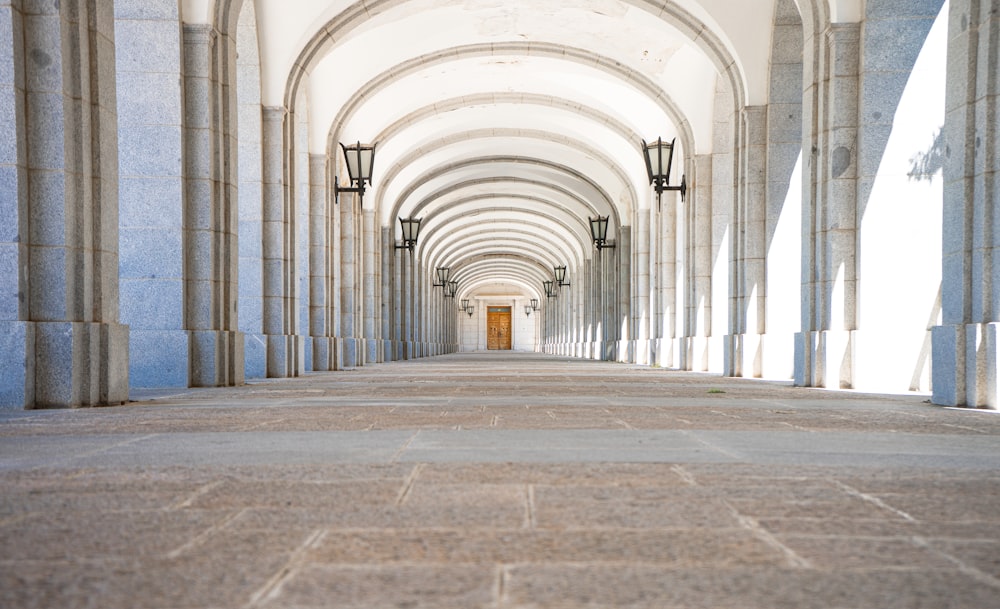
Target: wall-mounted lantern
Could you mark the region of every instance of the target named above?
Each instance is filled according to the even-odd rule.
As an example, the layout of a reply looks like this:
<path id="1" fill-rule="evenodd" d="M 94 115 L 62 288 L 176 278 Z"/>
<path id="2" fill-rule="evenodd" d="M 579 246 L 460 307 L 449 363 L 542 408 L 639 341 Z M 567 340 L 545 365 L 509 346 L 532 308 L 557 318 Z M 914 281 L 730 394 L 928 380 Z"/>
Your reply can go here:
<path id="1" fill-rule="evenodd" d="M 417 218 L 399 218 L 402 232 L 402 245 L 395 245 L 395 249 L 407 249 L 412 252 L 417 242 L 421 223 L 421 219 Z"/>
<path id="2" fill-rule="evenodd" d="M 679 191 L 681 195 L 681 200 L 684 201 L 687 188 L 685 177 L 682 173 L 682 179 L 679 186 L 670 186 L 669 183 L 675 139 L 668 143 L 659 138 L 654 142 L 648 143 L 642 139 L 642 148 L 650 184 L 654 186 L 657 194 L 658 207 L 660 203 L 663 191 Z"/>
<path id="3" fill-rule="evenodd" d="M 595 218 L 588 217 L 591 231 L 591 235 L 595 245 L 599 251 L 606 248 L 614 248 L 615 244 L 608 244 L 607 240 L 607 236 L 609 220 L 609 216 L 599 216 Z"/>
<path id="4" fill-rule="evenodd" d="M 532 310 L 537 311 L 539 307 L 539 300 L 534 298 L 530 300 L 530 305 Z"/>
<path id="5" fill-rule="evenodd" d="M 339 182 L 339 176 L 335 176 L 334 191 L 335 203 L 339 203 L 339 193 L 344 192 L 359 193 L 359 203 L 363 203 L 366 182 L 369 186 L 372 182 L 372 173 L 374 158 L 375 144 L 365 145 L 358 142 L 349 146 L 341 143 L 349 175 L 350 187 L 340 187 Z"/>
<path id="6" fill-rule="evenodd" d="M 531 314 L 533 310 L 531 305 L 527 304 L 525 305 L 524 306 L 524 310 L 526 317 L 530 317 Z"/>
<path id="7" fill-rule="evenodd" d="M 439 283 L 432 283 L 432 287 L 442 287 L 445 289 L 443 291 L 447 297 L 448 289 L 448 281 L 450 273 L 450 267 L 437 267 L 436 272 L 438 279 Z"/>
<path id="8" fill-rule="evenodd" d="M 473 316 L 475 307 L 471 305 L 470 304 L 465 310 L 470 318 Z"/>
<path id="9" fill-rule="evenodd" d="M 543 285 L 545 293 L 548 298 L 553 298 L 558 296 L 558 288 L 554 286 L 554 281 L 543 281 Z"/>
<path id="10" fill-rule="evenodd" d="M 554 269 L 554 274 L 555 282 L 558 286 L 562 287 L 566 287 L 572 285 L 568 282 L 565 282 L 566 274 L 566 266 L 555 266 Z"/>

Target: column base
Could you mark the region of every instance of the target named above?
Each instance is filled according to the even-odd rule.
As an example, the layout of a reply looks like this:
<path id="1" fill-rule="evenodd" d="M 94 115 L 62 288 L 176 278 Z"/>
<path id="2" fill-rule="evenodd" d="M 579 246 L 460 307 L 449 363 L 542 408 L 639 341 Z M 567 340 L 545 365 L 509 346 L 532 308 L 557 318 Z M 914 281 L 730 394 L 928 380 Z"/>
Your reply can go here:
<path id="1" fill-rule="evenodd" d="M 301 375 L 305 344 L 304 337 L 297 335 L 265 335 L 267 344 L 267 377 L 272 378 L 287 378 Z"/>
<path id="2" fill-rule="evenodd" d="M 244 333 L 244 379 L 262 379 L 267 378 L 267 336 L 262 334 L 256 334 Z"/>
<path id="3" fill-rule="evenodd" d="M 193 330 L 188 331 L 191 358 L 190 365 L 190 387 L 214 387 L 242 385 L 245 381 L 245 363 L 244 359 L 245 345 L 243 332 L 233 331 Z"/>
<path id="4" fill-rule="evenodd" d="M 0 367 L 4 372 L 0 376 L 0 409 L 22 409 L 31 408 L 35 402 L 35 324 L 31 322 L 13 321 L 2 321 L 0 325 Z"/>
<path id="5" fill-rule="evenodd" d="M 943 406 L 962 406 L 995 409 L 1000 408 L 1000 356 L 998 350 L 1000 322 L 981 324 L 937 326 L 932 328 L 932 402 Z"/>
<path id="6" fill-rule="evenodd" d="M 680 352 L 681 356 L 680 367 L 684 370 L 703 372 L 707 372 L 715 370 L 720 372 L 724 369 L 723 344 L 723 338 L 717 338 L 706 336 L 690 336 L 681 338 Z"/>
<path id="7" fill-rule="evenodd" d="M 0 407 L 15 408 L 57 408 L 122 404 L 128 400 L 129 327 L 117 323 L 68 322 L 16 322 L 0 322 L 0 359 L 4 370 L 0 384 Z"/>
<path id="8" fill-rule="evenodd" d="M 334 349 L 332 343 L 332 339 L 328 337 L 312 337 L 308 340 L 311 344 L 312 360 L 312 365 L 311 370 L 316 371 L 326 371 L 333 370 L 333 362 L 331 355 Z"/>
<path id="9" fill-rule="evenodd" d="M 795 333 L 794 385 L 798 386 L 849 389 L 853 388 L 854 347 L 856 342 L 855 332 L 848 330 L 836 330 L 832 331 L 816 331 Z"/>

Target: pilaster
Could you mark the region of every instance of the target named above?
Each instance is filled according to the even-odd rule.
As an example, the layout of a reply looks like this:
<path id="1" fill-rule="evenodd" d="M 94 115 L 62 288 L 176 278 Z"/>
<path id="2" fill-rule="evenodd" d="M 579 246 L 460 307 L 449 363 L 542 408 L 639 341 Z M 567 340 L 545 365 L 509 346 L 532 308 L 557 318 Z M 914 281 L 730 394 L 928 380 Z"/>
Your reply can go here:
<path id="1" fill-rule="evenodd" d="M 1000 0 L 951 0 L 945 130 L 942 323 L 932 330 L 932 366 L 933 402 L 941 405 L 1000 408 L 997 329 L 1000 321 L 1000 248 L 1000 128 L 1000 80 L 996 75 L 997 59 L 1000 55 Z"/>
<path id="2" fill-rule="evenodd" d="M 853 386 L 855 335 L 857 320 L 857 177 L 860 44 L 860 24 L 833 24 L 825 34 L 826 46 L 820 48 L 818 80 L 810 89 L 816 97 L 817 116 L 806 113 L 806 120 L 813 119 L 807 141 L 815 142 L 809 175 L 810 204 L 803 211 L 803 247 L 807 252 L 803 259 L 803 289 L 802 330 L 795 337 L 795 381 L 797 385 L 848 388 Z"/>

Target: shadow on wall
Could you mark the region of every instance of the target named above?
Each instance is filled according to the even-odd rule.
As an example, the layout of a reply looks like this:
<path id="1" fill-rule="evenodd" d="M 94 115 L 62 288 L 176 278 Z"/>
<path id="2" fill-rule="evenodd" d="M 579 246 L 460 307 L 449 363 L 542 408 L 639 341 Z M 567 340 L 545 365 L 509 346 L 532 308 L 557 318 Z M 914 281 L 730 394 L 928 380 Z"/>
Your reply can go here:
<path id="1" fill-rule="evenodd" d="M 943 170 L 945 151 L 943 131 L 943 127 L 938 129 L 935 135 L 934 141 L 928 150 L 916 153 L 910 160 L 911 168 L 907 175 L 910 180 L 919 181 L 932 181 L 935 174 Z"/>

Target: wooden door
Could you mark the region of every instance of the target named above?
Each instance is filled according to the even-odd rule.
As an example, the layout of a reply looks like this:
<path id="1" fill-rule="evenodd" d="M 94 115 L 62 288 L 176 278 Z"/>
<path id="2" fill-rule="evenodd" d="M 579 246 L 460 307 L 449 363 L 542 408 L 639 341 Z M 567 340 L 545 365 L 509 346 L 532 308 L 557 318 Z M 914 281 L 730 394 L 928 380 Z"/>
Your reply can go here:
<path id="1" fill-rule="evenodd" d="M 488 307 L 487 324 L 487 348 L 491 350 L 510 350 L 512 346 L 511 317 L 511 307 Z"/>

